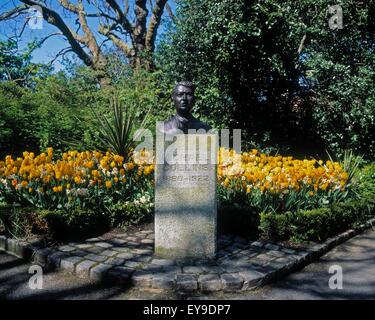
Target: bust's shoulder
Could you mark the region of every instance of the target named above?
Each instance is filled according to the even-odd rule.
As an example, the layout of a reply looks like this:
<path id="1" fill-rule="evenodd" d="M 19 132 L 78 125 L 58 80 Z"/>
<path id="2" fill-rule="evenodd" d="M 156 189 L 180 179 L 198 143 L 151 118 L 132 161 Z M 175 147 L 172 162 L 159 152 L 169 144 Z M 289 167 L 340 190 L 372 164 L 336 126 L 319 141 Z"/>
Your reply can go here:
<path id="1" fill-rule="evenodd" d="M 169 123 L 174 123 L 172 122 L 176 121 L 176 116 L 174 115 L 170 115 L 167 119 L 163 121 L 164 124 Z"/>
<path id="2" fill-rule="evenodd" d="M 194 129 L 203 129 L 207 131 L 211 130 L 212 128 L 207 124 L 203 122 L 196 118 L 194 118 L 193 121 L 193 125 Z"/>
<path id="3" fill-rule="evenodd" d="M 176 120 L 175 115 L 171 115 L 171 116 L 162 122 L 161 126 L 159 126 L 159 131 L 163 133 L 170 133 L 173 129 L 175 126 L 175 124 Z"/>

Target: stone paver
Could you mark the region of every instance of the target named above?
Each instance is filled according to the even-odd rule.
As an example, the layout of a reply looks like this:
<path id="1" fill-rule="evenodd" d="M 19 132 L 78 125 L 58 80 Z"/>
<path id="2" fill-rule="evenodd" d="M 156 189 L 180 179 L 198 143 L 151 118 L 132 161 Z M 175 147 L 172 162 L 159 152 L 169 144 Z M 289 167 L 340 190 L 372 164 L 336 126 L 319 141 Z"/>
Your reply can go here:
<path id="1" fill-rule="evenodd" d="M 42 249 L 38 249 L 34 254 L 34 261 L 39 264 L 44 265 L 46 265 L 48 260 L 48 256 L 52 254 L 53 252 L 54 251 L 48 248 L 44 248 Z"/>
<path id="2" fill-rule="evenodd" d="M 47 257 L 47 265 L 51 267 L 54 267 L 59 268 L 60 266 L 61 259 L 69 257 L 66 253 L 60 252 L 58 251 L 51 254 Z"/>
<path id="3" fill-rule="evenodd" d="M 110 257 L 114 256 L 118 254 L 118 252 L 113 250 L 108 249 L 106 250 L 102 252 L 101 251 L 101 255 L 105 256 Z"/>
<path id="4" fill-rule="evenodd" d="M 83 260 L 82 259 L 81 257 L 73 256 L 69 256 L 71 257 L 63 258 L 62 257 L 60 264 L 60 268 L 61 268 L 68 271 L 73 272 L 74 272 L 76 264 Z"/>
<path id="5" fill-rule="evenodd" d="M 221 280 L 223 291 L 227 292 L 231 292 L 240 290 L 242 289 L 244 280 L 243 279 L 240 275 L 239 273 L 223 273 L 225 274 L 221 274 Z"/>
<path id="6" fill-rule="evenodd" d="M 134 254 L 128 253 L 124 252 L 126 253 L 120 253 L 116 256 L 119 258 L 122 258 L 128 260 L 132 260 L 130 259 L 134 258 Z"/>
<path id="7" fill-rule="evenodd" d="M 142 264 L 140 263 L 139 262 L 130 260 L 131 261 L 126 261 L 125 260 L 124 265 L 131 268 L 137 268 Z"/>
<path id="8" fill-rule="evenodd" d="M 97 242 L 99 243 L 95 243 L 95 246 L 107 249 L 108 248 L 110 248 L 114 246 L 108 242 Z"/>
<path id="9" fill-rule="evenodd" d="M 113 257 L 106 260 L 107 265 L 108 264 L 114 265 L 116 266 L 120 266 L 124 264 L 125 260 L 125 259 Z"/>
<path id="10" fill-rule="evenodd" d="M 239 272 L 239 274 L 244 280 L 243 290 L 248 290 L 260 286 L 264 278 L 264 274 L 261 273 L 257 271 L 251 270 L 250 269 L 248 270 Z"/>
<path id="11" fill-rule="evenodd" d="M 76 256 L 83 257 L 87 255 L 87 251 L 82 250 L 78 249 L 73 251 L 69 254 Z"/>
<path id="12" fill-rule="evenodd" d="M 131 280 L 133 285 L 136 286 L 147 288 L 151 287 L 152 285 L 153 274 L 151 272 L 142 270 L 136 270 L 132 276 Z"/>
<path id="13" fill-rule="evenodd" d="M 154 264 L 162 266 L 171 266 L 175 265 L 175 262 L 173 260 L 159 259 L 152 259 L 151 263 L 152 262 Z"/>
<path id="14" fill-rule="evenodd" d="M 84 260 L 80 262 L 76 265 L 76 273 L 79 275 L 87 276 L 88 278 L 90 269 L 91 268 L 97 264 L 96 262 L 88 260 Z"/>
<path id="15" fill-rule="evenodd" d="M 93 254 L 99 254 L 105 250 L 104 248 L 98 247 L 90 247 L 92 248 L 87 248 L 86 251 Z"/>
<path id="16" fill-rule="evenodd" d="M 106 279 L 107 272 L 112 268 L 114 267 L 111 265 L 101 263 L 90 269 L 90 279 L 94 281 L 101 281 Z"/>
<path id="17" fill-rule="evenodd" d="M 92 253 L 87 255 L 83 258 L 87 258 L 86 259 L 98 262 L 104 262 L 109 257 L 93 254 Z"/>
<path id="18" fill-rule="evenodd" d="M 125 267 L 118 266 L 109 270 L 107 276 L 109 280 L 118 281 L 122 281 L 120 282 L 126 283 L 129 279 L 131 275 L 134 271 L 134 269 Z"/>
<path id="19" fill-rule="evenodd" d="M 184 291 L 182 292 L 194 291 L 198 289 L 198 277 L 197 275 L 181 274 L 177 274 L 176 279 L 176 286 L 177 290 Z"/>
<path id="20" fill-rule="evenodd" d="M 75 247 L 67 245 L 66 246 L 62 246 L 58 248 L 60 251 L 65 252 L 70 252 L 75 250 Z"/>
<path id="21" fill-rule="evenodd" d="M 182 268 L 184 273 L 189 274 L 199 274 L 204 272 L 204 271 L 203 267 L 199 266 L 186 266 Z"/>
<path id="22" fill-rule="evenodd" d="M 153 288 L 162 289 L 173 289 L 175 285 L 175 282 L 174 275 L 172 276 L 171 274 L 167 273 L 157 273 L 153 275 L 152 280 L 152 286 Z"/>
<path id="23" fill-rule="evenodd" d="M 0 236 L 0 250 L 4 250 L 5 252 L 7 243 L 7 238 L 4 236 Z"/>
<path id="24" fill-rule="evenodd" d="M 207 274 L 203 275 L 200 275 L 198 279 L 199 286 L 200 290 L 204 292 L 211 291 L 220 291 L 222 286 L 221 281 L 221 280 L 218 274 Z"/>

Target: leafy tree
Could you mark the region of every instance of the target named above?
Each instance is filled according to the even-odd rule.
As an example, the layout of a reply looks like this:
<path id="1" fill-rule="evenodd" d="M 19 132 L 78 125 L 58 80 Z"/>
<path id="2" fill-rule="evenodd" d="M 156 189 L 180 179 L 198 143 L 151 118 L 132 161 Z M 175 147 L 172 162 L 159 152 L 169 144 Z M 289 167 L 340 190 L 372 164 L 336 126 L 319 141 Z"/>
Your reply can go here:
<path id="1" fill-rule="evenodd" d="M 125 64 L 123 72 L 125 76 L 109 87 L 102 88 L 97 85 L 96 77 L 91 68 L 79 65 L 71 66 L 71 73 L 61 72 L 42 79 L 36 79 L 35 84 L 32 88 L 22 87 L 11 81 L 0 82 L 0 103 L 2 107 L 0 111 L 0 156 L 6 153 L 21 154 L 25 149 L 33 151 L 43 150 L 47 147 L 53 147 L 57 153 L 73 147 L 85 150 L 97 148 L 98 136 L 97 122 L 92 112 L 93 107 L 97 114 L 103 115 L 108 113 L 110 97 L 116 96 L 121 103 L 131 108 L 135 125 L 140 124 L 146 113 L 150 109 L 150 129 L 155 129 L 155 121 L 165 118 L 171 98 L 162 94 L 171 88 L 164 89 L 160 81 L 160 73 L 156 72 L 151 73 L 143 69 L 134 70 Z"/>
<path id="2" fill-rule="evenodd" d="M 20 87 L 14 82 L 4 82 L 0 84 L 0 102 L 2 106 L 0 118 L 4 121 L 0 133 L 2 141 L 0 153 L 10 153 L 20 154 L 24 149 L 35 151 L 48 146 L 53 146 L 58 150 L 64 148 L 64 140 L 68 139 L 71 135 L 78 137 L 82 132 L 76 123 L 75 116 L 85 111 L 80 104 L 80 97 L 76 96 L 78 92 L 72 90 L 72 85 L 69 86 L 68 83 L 61 74 L 38 81 L 33 89 Z"/>
<path id="3" fill-rule="evenodd" d="M 375 10 L 373 2 L 363 2 L 359 5 L 353 0 L 338 1 L 344 12 L 344 29 L 330 30 L 328 22 L 332 15 L 327 11 L 332 2 L 325 0 L 280 1 L 270 0 L 235 0 L 182 0 L 176 14 L 176 23 L 171 25 L 158 53 L 158 63 L 166 75 L 167 81 L 171 82 L 185 78 L 193 81 L 198 85 L 196 112 L 209 119 L 218 127 L 228 126 L 243 129 L 247 139 L 263 146 L 285 147 L 297 151 L 307 149 L 313 154 L 326 148 L 338 152 L 346 148 L 352 148 L 356 151 L 366 153 L 367 157 L 373 157 L 374 125 L 373 67 L 374 57 L 374 19 L 371 14 Z"/>
<path id="4" fill-rule="evenodd" d="M 18 51 L 17 42 L 14 40 L 9 39 L 9 40 L 0 42 L 0 81 L 14 81 L 20 85 L 32 85 L 34 77 L 45 77 L 51 70 L 50 66 L 40 64 L 32 63 L 32 53 L 38 46 L 37 42 L 33 41 L 28 44 L 26 49 L 22 52 Z"/>
<path id="5" fill-rule="evenodd" d="M 339 1 L 343 11 L 343 29 L 333 31 L 328 28 L 320 28 L 310 23 L 306 31 L 308 41 L 304 51 L 303 64 L 304 68 L 303 81 L 310 93 L 310 100 L 313 128 L 323 140 L 327 148 L 342 156 L 345 149 L 351 149 L 358 154 L 363 154 L 369 159 L 375 159 L 375 90 L 374 86 L 375 72 L 375 20 L 372 13 L 375 9 L 375 3 L 371 1 L 359 3 L 355 1 Z M 318 6 L 328 5 L 326 1 L 319 1 Z M 319 21 L 324 21 L 324 12 L 319 15 Z"/>

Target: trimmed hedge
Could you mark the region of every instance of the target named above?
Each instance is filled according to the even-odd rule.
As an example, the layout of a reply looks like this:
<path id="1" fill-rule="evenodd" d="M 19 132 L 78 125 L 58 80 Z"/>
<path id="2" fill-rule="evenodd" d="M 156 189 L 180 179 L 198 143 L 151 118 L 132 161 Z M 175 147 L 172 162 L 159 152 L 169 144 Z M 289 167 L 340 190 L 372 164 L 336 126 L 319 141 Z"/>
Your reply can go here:
<path id="1" fill-rule="evenodd" d="M 275 241 L 282 240 L 291 240 L 296 242 L 311 241 L 323 241 L 332 236 L 334 236 L 349 229 L 355 228 L 375 216 L 375 164 L 370 164 L 359 170 L 355 178 L 357 182 L 357 188 L 356 192 L 361 200 L 348 200 L 330 205 L 332 206 L 308 210 L 300 210 L 295 212 L 277 213 L 261 213 L 259 227 L 262 236 Z"/>
<path id="2" fill-rule="evenodd" d="M 89 209 L 84 210 L 80 209 L 75 209 L 68 212 L 63 210 L 42 210 L 37 208 L 7 205 L 0 205 L 0 224 L 5 234 L 15 238 L 27 238 L 33 235 L 41 235 L 48 236 L 54 240 L 67 240 L 83 238 L 96 235 L 104 232 L 108 230 L 110 226 L 109 218 L 103 214 Z"/>
<path id="3" fill-rule="evenodd" d="M 302 210 L 294 212 L 288 212 L 283 214 L 271 213 L 260 213 L 260 223 L 259 227 L 261 235 L 273 240 L 291 240 L 299 242 L 306 241 L 323 241 L 330 237 L 335 235 L 348 229 L 355 228 L 359 225 L 365 222 L 374 216 L 374 212 L 375 202 L 370 200 L 359 200 L 355 201 L 347 201 L 335 204 L 330 207 L 310 210 Z"/>
<path id="4" fill-rule="evenodd" d="M 48 233 L 53 239 L 60 240 L 64 240 L 84 238 L 97 235 L 108 230 L 110 226 L 109 219 L 102 213 L 87 209 L 84 210 L 80 209 L 75 209 L 68 212 L 61 210 L 49 211 L 51 210 L 39 210 L 39 217 L 48 223 Z"/>

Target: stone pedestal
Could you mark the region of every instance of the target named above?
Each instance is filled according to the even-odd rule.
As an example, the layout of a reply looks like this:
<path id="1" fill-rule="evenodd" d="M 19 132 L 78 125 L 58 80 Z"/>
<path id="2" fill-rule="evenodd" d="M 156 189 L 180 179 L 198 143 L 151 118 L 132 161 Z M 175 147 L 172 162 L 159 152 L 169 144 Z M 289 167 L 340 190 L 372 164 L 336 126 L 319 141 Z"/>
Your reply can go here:
<path id="1" fill-rule="evenodd" d="M 213 259 L 216 253 L 217 243 L 217 201 L 216 196 L 217 166 L 217 155 L 218 137 L 214 134 L 179 135 L 176 142 L 157 142 L 157 162 L 162 152 L 166 151 L 164 155 L 173 153 L 177 157 L 185 152 L 184 156 L 179 158 L 175 163 L 157 163 L 155 168 L 155 255 L 162 258 L 173 259 L 185 259 L 192 258 Z"/>

